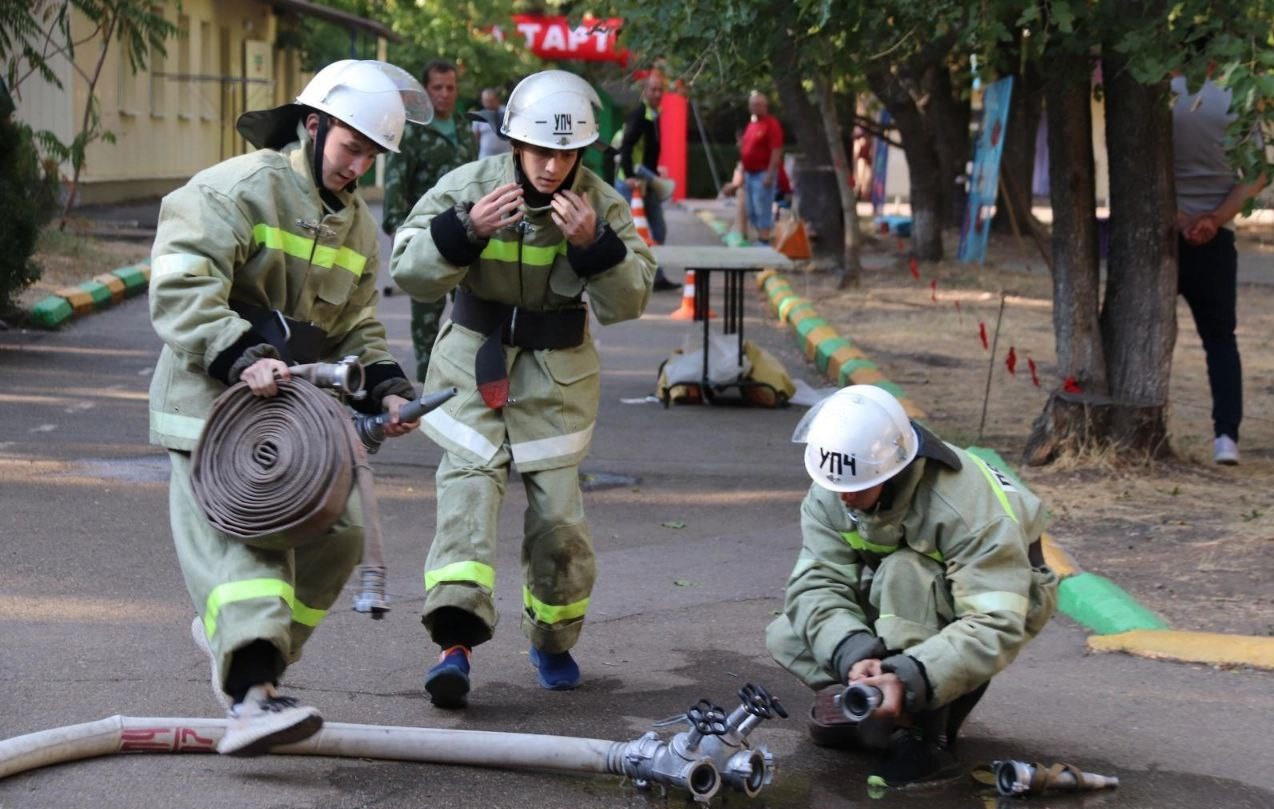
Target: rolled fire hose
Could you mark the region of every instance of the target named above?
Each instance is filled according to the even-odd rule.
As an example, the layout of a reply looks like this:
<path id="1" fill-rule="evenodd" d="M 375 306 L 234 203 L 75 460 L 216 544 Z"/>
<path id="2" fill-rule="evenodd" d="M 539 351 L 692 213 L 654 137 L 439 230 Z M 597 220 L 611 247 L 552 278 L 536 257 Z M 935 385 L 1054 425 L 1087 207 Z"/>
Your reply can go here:
<path id="1" fill-rule="evenodd" d="M 349 394 L 362 387 L 362 370 L 355 362 L 292 367 L 292 380 L 278 380 L 276 396 L 256 397 L 244 382 L 232 386 L 216 399 L 192 456 L 191 486 L 200 508 L 213 526 L 231 535 L 249 540 L 286 531 L 295 535 L 319 536 L 331 527 L 343 512 L 353 484 L 358 486 L 364 522 L 364 553 L 356 608 L 378 619 L 389 609 L 384 595 L 385 568 L 378 507 L 366 454 L 347 414 L 337 400 L 315 387 L 315 383 Z"/>
<path id="2" fill-rule="evenodd" d="M 696 800 L 706 802 L 721 787 L 721 777 L 712 760 L 705 758 L 684 762 L 680 772 L 670 779 L 648 771 L 641 746 L 648 737 L 629 742 L 519 733 L 367 725 L 329 722 L 315 735 L 299 743 L 272 748 L 271 754 L 335 756 L 512 768 L 625 775 L 636 779 L 647 778 L 689 791 Z M 124 717 L 117 715 L 93 722 L 56 728 L 0 741 L 0 778 L 50 765 L 119 753 L 213 753 L 226 728 L 225 719 Z"/>

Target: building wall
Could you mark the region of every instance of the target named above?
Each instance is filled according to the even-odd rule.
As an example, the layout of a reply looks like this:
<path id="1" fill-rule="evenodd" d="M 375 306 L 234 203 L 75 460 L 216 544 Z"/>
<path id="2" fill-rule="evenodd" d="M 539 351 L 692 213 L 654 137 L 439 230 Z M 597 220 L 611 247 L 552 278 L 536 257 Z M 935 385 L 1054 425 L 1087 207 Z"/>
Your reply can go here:
<path id="1" fill-rule="evenodd" d="M 118 42 L 111 43 L 97 87 L 103 128 L 115 134 L 115 144 L 99 141 L 90 145 L 81 178 L 80 202 L 87 204 L 158 195 L 179 186 L 196 172 L 223 159 L 251 149 L 234 130 L 234 122 L 244 110 L 269 107 L 294 97 L 299 88 L 298 55 L 293 51 L 274 50 L 278 22 L 269 5 L 259 0 L 183 0 L 179 8 L 175 1 L 161 4 L 165 17 L 180 29 L 167 43 L 166 56 L 153 55 L 146 68 L 134 74 Z M 51 129 L 66 143 L 77 131 L 88 95 L 88 85 L 65 64 L 59 72 L 65 90 L 31 80 L 23 87 L 17 115 L 37 129 Z M 92 42 L 77 49 L 77 61 L 82 69 L 91 73 L 99 54 Z M 77 39 L 92 33 L 88 21 L 78 16 L 73 23 Z M 63 166 L 64 177 L 70 178 L 71 166 Z"/>

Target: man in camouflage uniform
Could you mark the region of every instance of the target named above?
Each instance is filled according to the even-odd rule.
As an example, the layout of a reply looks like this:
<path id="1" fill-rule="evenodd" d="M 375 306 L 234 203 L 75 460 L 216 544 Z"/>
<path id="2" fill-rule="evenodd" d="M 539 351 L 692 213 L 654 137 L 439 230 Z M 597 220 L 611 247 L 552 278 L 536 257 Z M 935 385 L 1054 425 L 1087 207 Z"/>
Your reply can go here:
<path id="1" fill-rule="evenodd" d="M 434 110 L 434 119 L 429 125 L 412 127 L 405 133 L 399 154 L 389 156 L 386 168 L 383 224 L 383 231 L 391 237 L 415 204 L 443 175 L 477 158 L 477 142 L 469 126 L 454 117 L 457 94 L 457 69 L 450 61 L 433 60 L 426 66 L 422 78 Z M 431 350 L 438 334 L 446 302 L 445 298 L 435 301 L 425 302 L 413 299 L 411 309 L 411 331 L 416 360 L 416 377 L 423 383 L 427 372 Z"/>

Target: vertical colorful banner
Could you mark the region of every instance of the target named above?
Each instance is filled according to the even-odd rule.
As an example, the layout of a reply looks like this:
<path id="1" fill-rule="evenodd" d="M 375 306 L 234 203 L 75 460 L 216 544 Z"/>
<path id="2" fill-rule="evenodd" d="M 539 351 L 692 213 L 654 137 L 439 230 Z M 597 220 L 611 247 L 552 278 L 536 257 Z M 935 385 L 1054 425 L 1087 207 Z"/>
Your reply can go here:
<path id="1" fill-rule="evenodd" d="M 958 258 L 961 262 L 984 262 L 990 223 L 997 196 L 998 174 L 1011 99 L 1012 77 L 1006 77 L 986 86 L 983 97 L 983 112 L 981 130 L 978 138 L 973 165 L 973 172 L 965 217 L 962 224 Z"/>
<path id="2" fill-rule="evenodd" d="M 889 144 L 883 137 L 875 137 L 874 142 L 871 188 L 870 192 L 873 214 L 878 216 L 883 212 L 886 196 Z M 880 130 L 885 131 L 891 123 L 891 118 L 887 110 L 881 110 L 879 117 Z"/>
<path id="3" fill-rule="evenodd" d="M 677 200 L 685 199 L 687 186 L 687 154 L 688 102 L 686 96 L 674 91 L 667 91 L 663 97 L 660 110 L 660 166 L 666 169 L 669 177 L 676 182 L 673 198 Z"/>

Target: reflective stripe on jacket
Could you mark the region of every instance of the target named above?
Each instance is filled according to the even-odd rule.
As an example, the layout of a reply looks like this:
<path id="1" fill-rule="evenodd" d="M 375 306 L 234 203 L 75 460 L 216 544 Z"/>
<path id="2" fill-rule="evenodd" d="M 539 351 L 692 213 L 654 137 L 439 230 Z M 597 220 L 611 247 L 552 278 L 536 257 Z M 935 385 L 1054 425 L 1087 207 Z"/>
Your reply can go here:
<path id="1" fill-rule="evenodd" d="M 303 128 L 297 128 L 302 139 L 278 151 L 266 149 L 230 159 L 196 174 L 186 185 L 164 197 L 153 249 L 149 301 L 153 326 L 164 343 L 150 386 L 150 442 L 178 450 L 192 450 L 207 413 L 225 385 L 206 372 L 216 358 L 242 338 L 252 327 L 229 307 L 231 301 L 279 311 L 296 320 L 312 323 L 328 335 L 324 359 L 355 355 L 365 365 L 392 360 L 382 324 L 376 319 L 378 253 L 377 228 L 363 200 L 355 193 L 337 193 L 345 207 L 338 213 L 326 213 L 310 171 L 311 144 Z"/>

